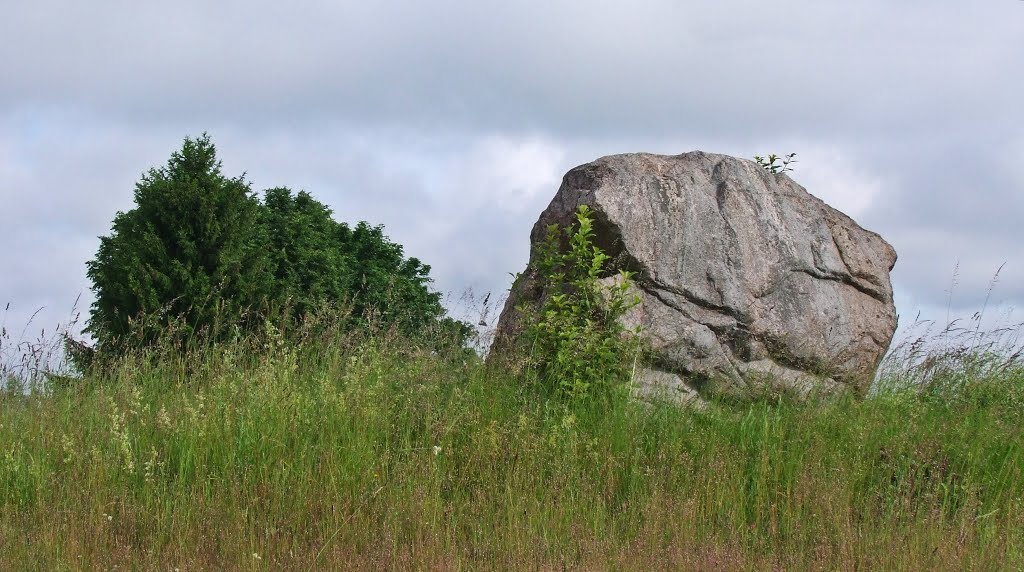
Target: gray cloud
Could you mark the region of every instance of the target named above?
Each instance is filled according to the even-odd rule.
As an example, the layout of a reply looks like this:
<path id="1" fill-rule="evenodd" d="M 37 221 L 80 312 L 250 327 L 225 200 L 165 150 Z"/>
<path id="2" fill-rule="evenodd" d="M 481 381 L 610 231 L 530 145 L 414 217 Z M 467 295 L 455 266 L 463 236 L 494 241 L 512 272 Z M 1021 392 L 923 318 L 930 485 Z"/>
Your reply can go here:
<path id="1" fill-rule="evenodd" d="M 632 2 L 454 2 L 300 2 L 291 4 L 183 1 L 172 7 L 107 1 L 85 4 L 44 0 L 8 9 L 2 29 L 7 53 L 1 61 L 7 102 L 84 105 L 141 118 L 232 120 L 260 123 L 321 122 L 326 116 L 354 122 L 494 129 L 535 129 L 616 135 L 624 131 L 675 133 L 682 128 L 742 135 L 758 130 L 798 130 L 820 134 L 828 130 L 919 129 L 926 120 L 937 126 L 960 124 L 972 109 L 986 118 L 1015 109 L 1022 80 L 1007 72 L 1019 64 L 1021 6 L 1009 1 L 970 5 L 954 2 L 767 3 L 759 2 L 682 3 L 672 0 Z"/>
<path id="2" fill-rule="evenodd" d="M 959 259 L 958 309 L 981 304 L 994 269 L 1006 262 L 995 296 L 1008 305 L 1024 304 L 1024 233 L 1017 222 L 1024 210 L 1024 76 L 1015 72 L 1024 53 L 1024 5 L 1009 0 L 980 3 L 869 0 L 858 3 L 615 1 L 391 2 L 177 2 L 172 5 L 103 1 L 85 3 L 42 0 L 5 7 L 0 29 L 0 156 L 0 301 L 14 300 L 22 318 L 38 304 L 61 309 L 48 317 L 62 320 L 73 298 L 87 287 L 83 269 L 116 210 L 130 208 L 132 186 L 145 169 L 163 163 L 185 135 L 211 132 L 230 174 L 246 171 L 257 189 L 281 185 L 307 189 L 334 208 L 339 219 L 383 222 L 392 238 L 433 266 L 439 289 L 501 290 L 525 262 L 529 228 L 556 188 L 562 171 L 603 154 L 640 150 L 675 153 L 698 148 L 744 156 L 790 150 L 800 152 L 795 179 L 891 241 L 901 255 L 893 277 L 906 305 L 943 307 L 953 267 Z"/>
<path id="3" fill-rule="evenodd" d="M 893 156 L 876 153 L 877 169 L 889 183 L 884 194 L 877 199 L 863 217 L 864 222 L 881 230 L 901 254 L 893 280 L 929 304 L 948 303 L 944 291 L 949 289 L 954 269 L 958 269 L 958 286 L 954 290 L 953 302 L 960 308 L 978 308 L 988 294 L 988 285 L 1001 265 L 1005 264 L 995 297 L 1018 306 L 1024 301 L 1024 229 L 1019 222 L 1024 210 L 1024 186 L 1019 167 L 1024 163 L 1024 137 L 1016 140 L 996 138 L 967 141 L 958 138 L 937 142 L 921 142 L 911 151 L 901 150 Z"/>

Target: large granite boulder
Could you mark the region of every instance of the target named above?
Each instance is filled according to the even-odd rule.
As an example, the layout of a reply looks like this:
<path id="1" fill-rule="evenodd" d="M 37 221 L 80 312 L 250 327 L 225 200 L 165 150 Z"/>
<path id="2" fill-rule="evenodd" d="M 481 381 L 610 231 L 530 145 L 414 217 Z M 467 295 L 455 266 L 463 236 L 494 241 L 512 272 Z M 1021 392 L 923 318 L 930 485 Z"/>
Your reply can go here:
<path id="1" fill-rule="evenodd" d="M 709 390 L 739 394 L 784 389 L 801 394 L 849 389 L 865 392 L 891 340 L 897 323 L 889 274 L 897 259 L 894 249 L 877 235 L 815 197 L 785 174 L 770 174 L 752 161 L 698 151 L 675 156 L 629 154 L 606 157 L 568 171 L 557 193 L 532 230 L 531 263 L 514 284 L 499 321 L 494 350 L 500 353 L 524 330 L 518 307 L 541 302 L 545 293 L 532 264 L 549 225 L 571 226 L 578 206 L 586 204 L 595 212 L 596 243 L 612 256 L 615 269 L 633 270 L 640 303 L 622 319 L 630 327 L 640 325 L 654 357 L 635 381 L 638 392 L 686 402 Z"/>

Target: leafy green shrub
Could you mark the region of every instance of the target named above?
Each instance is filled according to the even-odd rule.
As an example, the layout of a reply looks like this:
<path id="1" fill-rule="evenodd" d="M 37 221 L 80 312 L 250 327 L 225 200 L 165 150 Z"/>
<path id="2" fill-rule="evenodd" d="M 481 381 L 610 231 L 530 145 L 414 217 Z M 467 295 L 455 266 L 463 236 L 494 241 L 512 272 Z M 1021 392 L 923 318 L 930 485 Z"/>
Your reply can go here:
<path id="1" fill-rule="evenodd" d="M 755 156 L 754 159 L 757 164 L 770 173 L 777 174 L 788 172 L 793 170 L 791 164 L 798 162 L 795 158 L 796 153 L 790 153 L 784 157 L 780 157 L 774 154 L 768 155 L 767 159 L 760 156 Z"/>
<path id="2" fill-rule="evenodd" d="M 564 231 L 556 225 L 550 226 L 536 263 L 545 294 L 539 313 L 527 322 L 526 338 L 531 344 L 531 362 L 538 380 L 545 389 L 574 400 L 591 398 L 608 399 L 625 393 L 638 353 L 637 331 L 626 331 L 618 319 L 639 301 L 638 297 L 629 295 L 633 273 L 621 270 L 610 285 L 602 280 L 609 258 L 594 242 L 593 213 L 586 205 L 581 205 L 576 214 L 576 224 Z M 568 238 L 568 249 L 563 251 L 562 233 Z"/>

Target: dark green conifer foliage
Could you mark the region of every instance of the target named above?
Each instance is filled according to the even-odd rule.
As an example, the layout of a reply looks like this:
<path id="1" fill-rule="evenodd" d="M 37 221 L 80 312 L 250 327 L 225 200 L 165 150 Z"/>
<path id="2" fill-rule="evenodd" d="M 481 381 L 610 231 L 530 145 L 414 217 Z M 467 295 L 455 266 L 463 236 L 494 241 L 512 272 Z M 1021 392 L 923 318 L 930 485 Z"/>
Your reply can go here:
<path id="1" fill-rule="evenodd" d="M 246 313 L 260 306 L 268 294 L 272 275 L 266 248 L 265 226 L 259 224 L 261 206 L 243 177 L 225 178 L 211 140 L 206 134 L 196 139 L 187 138 L 180 151 L 175 152 L 165 166 L 145 173 L 134 192 L 136 208 L 116 214 L 110 236 L 103 237 L 95 259 L 88 263 L 87 272 L 96 295 L 88 328 L 100 345 L 115 348 L 131 334 L 134 343 L 153 341 L 173 320 L 189 334 L 200 330 L 220 337 L 246 320 Z"/>
<path id="2" fill-rule="evenodd" d="M 353 228 L 340 224 L 339 235 L 346 253 L 351 259 L 353 275 L 352 289 L 355 315 L 375 318 L 385 323 L 398 323 L 411 330 L 415 330 L 441 317 L 444 313 L 440 301 L 440 295 L 429 290 L 428 286 L 431 281 L 429 275 L 430 267 L 414 257 L 405 258 L 402 246 L 389 240 L 383 233 L 383 226 L 373 226 L 365 222 L 360 222 Z"/>
<path id="3" fill-rule="evenodd" d="M 444 315 L 439 294 L 430 291 L 429 267 L 413 257 L 405 258 L 402 246 L 389 240 L 382 227 L 360 222 L 353 228 L 332 218 L 330 209 L 304 191 L 293 195 L 287 187 L 267 190 L 265 198 L 264 220 L 270 242 L 269 252 L 274 271 L 273 302 L 287 304 L 295 316 L 301 316 L 325 303 L 350 305 L 353 319 L 362 324 L 369 318 L 383 325 L 397 324 L 407 331 L 417 330 Z"/>
<path id="4" fill-rule="evenodd" d="M 352 227 L 334 220 L 330 209 L 303 191 L 296 194 L 284 187 L 269 189 L 260 203 L 243 177 L 225 178 L 209 136 L 185 141 L 164 167 L 147 172 L 135 188 L 135 209 L 116 214 L 110 236 L 101 237 L 100 249 L 87 268 L 96 296 L 88 328 L 102 350 L 117 350 L 147 345 L 169 332 L 189 338 L 198 333 L 216 341 L 257 326 L 262 327 L 267 319 L 295 321 L 326 308 L 350 309 L 353 325 L 397 326 L 406 333 L 440 329 L 465 342 L 468 325 L 445 318 L 439 295 L 430 290 L 429 267 L 415 258 L 405 258 L 402 246 L 389 240 L 381 227 L 361 222 Z M 290 323 L 276 323 L 286 329 Z"/>
<path id="5" fill-rule="evenodd" d="M 305 315 L 325 302 L 334 303 L 345 301 L 350 297 L 353 278 L 351 258 L 346 252 L 341 241 L 340 224 L 331 219 L 331 210 L 303 190 L 294 196 L 288 188 L 278 187 L 265 192 L 263 219 L 269 241 L 268 252 L 274 273 L 272 288 L 272 300 L 287 305 L 295 316 Z"/>

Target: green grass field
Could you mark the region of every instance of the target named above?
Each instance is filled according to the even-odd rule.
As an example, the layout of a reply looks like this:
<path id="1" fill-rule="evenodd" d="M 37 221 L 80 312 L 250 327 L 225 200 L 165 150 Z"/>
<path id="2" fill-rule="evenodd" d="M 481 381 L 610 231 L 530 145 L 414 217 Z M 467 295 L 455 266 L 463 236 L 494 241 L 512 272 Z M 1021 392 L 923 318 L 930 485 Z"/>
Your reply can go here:
<path id="1" fill-rule="evenodd" d="M 545 400 L 514 375 L 474 361 L 435 355 L 392 340 L 363 338 L 304 344 L 222 348 L 191 355 L 126 359 L 111 370 L 63 389 L 0 392 L 0 570 L 120 569 L 151 570 L 711 570 L 1024 570 L 1024 370 L 1016 360 L 997 367 L 947 369 L 923 389 L 883 383 L 871 396 L 810 404 L 768 399 L 739 403 L 714 403 L 701 410 L 630 403 L 596 409 Z"/>

